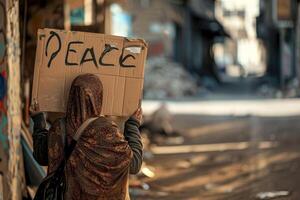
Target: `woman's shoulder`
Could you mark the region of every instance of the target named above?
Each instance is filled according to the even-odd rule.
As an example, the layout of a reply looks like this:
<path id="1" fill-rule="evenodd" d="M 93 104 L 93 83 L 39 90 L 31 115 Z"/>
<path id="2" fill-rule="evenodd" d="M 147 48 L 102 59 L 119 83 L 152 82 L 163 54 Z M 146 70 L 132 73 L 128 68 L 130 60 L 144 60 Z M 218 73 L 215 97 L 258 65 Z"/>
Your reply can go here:
<path id="1" fill-rule="evenodd" d="M 114 121 L 109 118 L 104 116 L 101 116 L 99 117 L 91 124 L 98 128 L 118 128 L 118 127 Z"/>
<path id="2" fill-rule="evenodd" d="M 114 138 L 117 140 L 121 140 L 120 141 L 124 139 L 119 127 L 113 120 L 108 117 L 102 116 L 101 116 L 93 122 L 92 123 L 90 127 L 92 129 L 102 134 L 99 135 L 105 134 L 105 136 L 106 140 L 113 137 Z"/>

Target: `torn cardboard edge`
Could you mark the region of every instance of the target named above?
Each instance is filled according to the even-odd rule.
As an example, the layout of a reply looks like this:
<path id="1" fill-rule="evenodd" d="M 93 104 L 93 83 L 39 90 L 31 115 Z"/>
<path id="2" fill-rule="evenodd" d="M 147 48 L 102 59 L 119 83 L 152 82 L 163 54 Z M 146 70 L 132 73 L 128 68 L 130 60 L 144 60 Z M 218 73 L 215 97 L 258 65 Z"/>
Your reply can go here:
<path id="1" fill-rule="evenodd" d="M 121 116 L 129 116 L 139 107 L 142 96 L 145 63 L 147 54 L 147 45 L 144 40 L 136 39 L 130 39 L 122 37 L 95 33 L 75 32 L 52 29 L 39 29 L 38 34 L 38 40 L 36 54 L 32 95 L 32 109 L 36 111 L 53 112 L 65 112 L 68 95 L 72 81 L 80 74 L 91 73 L 97 75 L 102 82 L 104 90 L 103 103 L 103 115 Z"/>

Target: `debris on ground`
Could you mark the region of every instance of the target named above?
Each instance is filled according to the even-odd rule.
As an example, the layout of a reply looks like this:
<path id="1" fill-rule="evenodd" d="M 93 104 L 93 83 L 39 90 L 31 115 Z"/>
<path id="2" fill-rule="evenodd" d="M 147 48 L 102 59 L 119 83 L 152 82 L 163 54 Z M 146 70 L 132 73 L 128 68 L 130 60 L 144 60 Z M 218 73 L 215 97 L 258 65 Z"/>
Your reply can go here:
<path id="1" fill-rule="evenodd" d="M 130 188 L 134 189 L 133 188 L 137 189 L 138 187 L 138 189 L 149 190 L 150 188 L 149 184 L 146 183 L 141 181 L 142 180 L 136 179 L 131 179 L 130 182 Z"/>
<path id="2" fill-rule="evenodd" d="M 145 195 L 149 192 L 150 188 L 150 186 L 146 183 L 142 182 L 138 180 L 134 181 L 131 180 L 130 183 L 129 192 L 131 196 L 137 196 L 137 195 L 141 196 Z"/>
<path id="3" fill-rule="evenodd" d="M 153 112 L 153 114 L 147 118 L 140 128 L 140 130 L 142 134 L 142 135 L 146 135 L 148 136 L 143 138 L 148 138 L 150 143 L 146 145 L 148 146 L 152 146 L 150 144 L 162 144 L 160 143 L 169 144 L 182 144 L 184 141 L 184 139 L 177 130 L 174 129 L 172 123 L 173 119 L 173 115 L 172 114 L 168 109 L 166 104 L 161 104 L 159 108 Z"/>
<path id="4" fill-rule="evenodd" d="M 207 190 L 212 190 L 216 188 L 218 186 L 216 184 L 212 183 L 208 183 L 204 185 L 204 188 Z"/>
<path id="5" fill-rule="evenodd" d="M 150 168 L 152 167 L 149 167 L 144 164 L 144 166 L 142 166 L 141 171 L 140 173 L 145 176 L 149 178 L 153 178 L 155 175 L 154 171 L 152 171 L 154 170 Z"/>
<path id="6" fill-rule="evenodd" d="M 161 197 L 165 197 L 169 195 L 169 193 L 168 192 L 158 191 L 153 191 L 145 190 L 137 188 L 130 188 L 129 190 L 130 196 L 134 197 L 138 196 L 142 197 L 143 196 L 155 196 L 157 198 Z"/>
<path id="7" fill-rule="evenodd" d="M 256 195 L 256 198 L 259 199 L 273 199 L 279 197 L 284 197 L 290 195 L 290 192 L 288 191 L 271 191 L 269 192 L 261 192 Z"/>
<path id="8" fill-rule="evenodd" d="M 167 140 L 163 143 L 166 145 L 180 145 L 184 143 L 184 137 L 180 136 L 172 136 L 174 137 L 169 137 L 168 140 Z"/>
<path id="9" fill-rule="evenodd" d="M 154 58 L 149 58 L 146 65 L 145 72 L 146 75 L 144 85 L 145 98 L 158 99 L 171 98 L 180 97 L 191 96 L 196 94 L 198 89 L 196 80 L 191 74 L 186 71 L 184 67 L 180 64 L 169 60 L 165 58 L 158 57 Z"/>
<path id="10" fill-rule="evenodd" d="M 129 192 L 131 197 L 133 198 L 139 196 L 146 196 L 153 195 L 157 197 L 161 197 L 168 196 L 168 193 L 164 191 L 157 191 L 157 188 L 155 189 L 151 187 L 150 186 L 148 183 L 146 183 L 139 178 L 135 176 L 131 176 L 131 178 L 129 184 Z"/>
<path id="11" fill-rule="evenodd" d="M 191 167 L 192 166 L 191 162 L 184 160 L 177 162 L 175 166 L 176 168 L 181 169 L 187 169 Z"/>

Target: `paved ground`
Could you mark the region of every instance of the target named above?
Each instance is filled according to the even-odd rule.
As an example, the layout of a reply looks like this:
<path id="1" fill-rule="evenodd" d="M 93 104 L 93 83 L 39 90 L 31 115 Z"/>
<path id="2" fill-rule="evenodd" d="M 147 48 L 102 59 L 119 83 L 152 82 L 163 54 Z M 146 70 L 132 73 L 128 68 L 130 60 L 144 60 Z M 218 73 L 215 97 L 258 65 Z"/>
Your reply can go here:
<path id="1" fill-rule="evenodd" d="M 217 93 L 217 98 L 207 98 L 198 100 L 167 102 L 171 110 L 175 115 L 174 126 L 181 130 L 185 143 L 170 146 L 166 144 L 153 149 L 155 153 L 153 159 L 147 161 L 147 164 L 154 166 L 156 175 L 153 179 L 146 178 L 142 180 L 150 185 L 150 191 L 138 193 L 132 199 L 157 199 L 172 200 L 176 199 L 223 200 L 245 200 L 256 199 L 256 194 L 260 192 L 288 190 L 290 195 L 278 199 L 296 200 L 300 199 L 300 131 L 300 99 L 290 99 L 280 100 L 276 99 L 250 98 L 252 92 L 251 88 L 232 84 L 219 93 L 229 98 L 220 98 Z M 146 112 L 150 113 L 159 103 L 152 101 L 146 101 L 144 105 Z M 238 92 L 235 86 L 240 87 Z M 237 97 L 242 93 L 242 98 Z"/>
<path id="2" fill-rule="evenodd" d="M 159 152 L 148 164 L 155 166 L 156 177 L 152 179 L 144 179 L 151 187 L 150 192 L 134 198 L 139 199 L 220 199 L 240 200 L 255 199 L 255 195 L 260 192 L 278 190 L 286 190 L 292 193 L 287 197 L 277 199 L 291 199 L 295 200 L 300 199 L 300 192 L 299 188 L 300 180 L 300 136 L 299 132 L 300 124 L 300 117 L 269 118 L 253 117 L 224 117 L 220 116 L 216 117 L 187 115 L 176 115 L 175 125 L 183 130 L 185 141 L 181 146 L 193 145 L 212 144 L 217 148 L 223 144 L 234 143 L 237 147 L 245 142 L 250 145 L 244 147 L 239 150 L 229 150 L 193 153 L 163 154 L 167 152 Z"/>

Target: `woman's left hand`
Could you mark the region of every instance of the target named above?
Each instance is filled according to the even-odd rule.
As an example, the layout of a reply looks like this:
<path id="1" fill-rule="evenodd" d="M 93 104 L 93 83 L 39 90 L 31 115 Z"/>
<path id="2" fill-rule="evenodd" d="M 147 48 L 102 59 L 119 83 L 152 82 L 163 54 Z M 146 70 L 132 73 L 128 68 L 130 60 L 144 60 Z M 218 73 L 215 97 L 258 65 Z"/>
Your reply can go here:
<path id="1" fill-rule="evenodd" d="M 142 122 L 143 114 L 141 106 L 140 109 L 139 107 L 131 117 L 133 117 L 135 119 L 141 124 Z"/>

